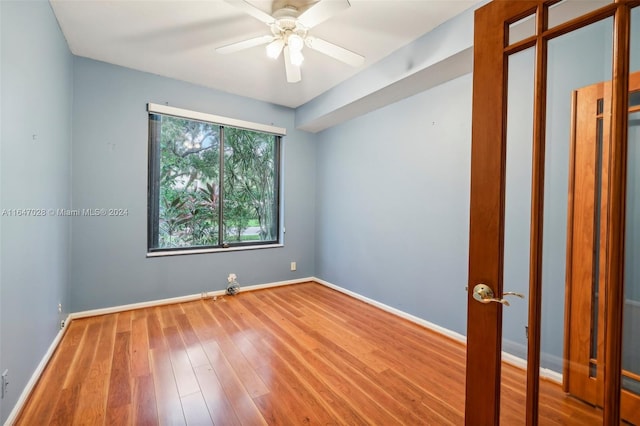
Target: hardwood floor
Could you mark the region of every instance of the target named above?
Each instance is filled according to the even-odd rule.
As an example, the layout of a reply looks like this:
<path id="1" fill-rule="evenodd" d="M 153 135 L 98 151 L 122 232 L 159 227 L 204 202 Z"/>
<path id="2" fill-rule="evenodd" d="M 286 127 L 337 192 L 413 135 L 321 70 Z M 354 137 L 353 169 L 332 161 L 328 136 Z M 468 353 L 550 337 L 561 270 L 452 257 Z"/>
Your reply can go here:
<path id="1" fill-rule="evenodd" d="M 73 321 L 19 417 L 18 425 L 76 424 L 93 425 L 181 425 L 262 425 L 266 424 L 435 425 L 464 424 L 465 350 L 463 345 L 319 284 L 306 283 L 197 301 L 83 319 Z M 541 403 L 541 424 L 600 424 L 598 411 L 564 395 L 559 386 L 544 382 Z M 524 417 L 524 373 L 516 368 L 504 366 L 502 424 L 521 424 Z"/>

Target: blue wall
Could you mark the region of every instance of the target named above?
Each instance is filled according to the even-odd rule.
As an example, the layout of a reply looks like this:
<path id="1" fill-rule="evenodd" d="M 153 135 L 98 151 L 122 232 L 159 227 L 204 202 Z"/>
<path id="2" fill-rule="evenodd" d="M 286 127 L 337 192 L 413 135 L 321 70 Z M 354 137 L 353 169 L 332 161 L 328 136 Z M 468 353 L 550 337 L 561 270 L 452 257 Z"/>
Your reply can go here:
<path id="1" fill-rule="evenodd" d="M 463 334 L 466 329 L 466 294 L 464 290 L 467 282 L 471 121 L 471 75 L 467 75 L 320 133 L 318 143 L 316 258 L 316 276 L 330 282 Z"/>
<path id="2" fill-rule="evenodd" d="M 73 185 L 73 208 L 128 208 L 128 217 L 75 217 L 72 226 L 71 308 L 76 311 L 120 305 L 225 289 L 227 274 L 236 273 L 242 286 L 314 276 L 315 180 L 315 135 L 294 129 L 294 110 L 236 96 L 178 81 L 83 58 L 75 58 L 74 70 Z M 146 106 L 148 102 L 163 104 L 287 128 L 287 135 L 284 139 L 284 203 L 285 246 L 280 248 L 155 258 L 146 258 L 148 130 Z M 297 261 L 297 272 L 290 272 L 290 261 Z"/>
<path id="3" fill-rule="evenodd" d="M 70 183 L 72 82 L 73 60 L 48 2 L 22 1 L 4 1 L 0 2 L 2 112 L 0 119 L 2 126 L 0 144 L 1 191 L 0 204 L 2 209 L 28 209 L 70 208 L 71 203 Z M 70 254 L 70 219 L 51 216 L 41 217 L 19 217 L 3 215 L 0 219 L 2 231 L 0 261 L 0 370 L 9 369 L 10 392 L 1 402 L 0 422 L 4 422 L 19 396 L 59 329 L 58 302 L 67 308 Z"/>

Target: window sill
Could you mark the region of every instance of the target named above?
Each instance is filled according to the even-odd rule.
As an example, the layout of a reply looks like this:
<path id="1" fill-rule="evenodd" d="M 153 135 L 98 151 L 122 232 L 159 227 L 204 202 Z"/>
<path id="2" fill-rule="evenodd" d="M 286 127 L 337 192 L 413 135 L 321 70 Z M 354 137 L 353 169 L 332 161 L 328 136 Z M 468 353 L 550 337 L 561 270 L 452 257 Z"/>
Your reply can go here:
<path id="1" fill-rule="evenodd" d="M 241 246 L 225 248 L 214 248 L 198 249 L 176 250 L 152 252 L 148 252 L 146 255 L 147 258 L 187 255 L 197 254 L 229 252 L 254 250 L 284 247 L 285 244 L 277 243 L 275 244 L 271 244 L 248 246 Z"/>

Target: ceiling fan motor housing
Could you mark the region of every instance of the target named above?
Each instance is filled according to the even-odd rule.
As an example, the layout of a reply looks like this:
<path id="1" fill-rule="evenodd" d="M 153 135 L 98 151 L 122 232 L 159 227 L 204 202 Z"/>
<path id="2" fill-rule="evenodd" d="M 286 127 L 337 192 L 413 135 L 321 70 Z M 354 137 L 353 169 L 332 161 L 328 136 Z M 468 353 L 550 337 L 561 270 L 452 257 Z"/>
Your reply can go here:
<path id="1" fill-rule="evenodd" d="M 290 35 L 294 34 L 299 36 L 304 40 L 306 37 L 308 31 L 302 24 L 297 21 L 300 12 L 296 7 L 288 5 L 277 10 L 273 13 L 273 17 L 277 20 L 271 25 L 271 30 L 274 36 L 274 37 L 281 38 L 288 44 L 288 39 Z"/>

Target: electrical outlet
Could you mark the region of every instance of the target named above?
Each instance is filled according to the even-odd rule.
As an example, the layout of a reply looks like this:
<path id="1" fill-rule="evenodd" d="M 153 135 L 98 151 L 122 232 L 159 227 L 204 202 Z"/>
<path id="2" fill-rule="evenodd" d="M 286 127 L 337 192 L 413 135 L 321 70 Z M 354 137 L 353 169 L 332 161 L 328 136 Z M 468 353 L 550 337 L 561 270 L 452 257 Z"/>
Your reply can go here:
<path id="1" fill-rule="evenodd" d="M 62 313 L 62 305 L 60 302 L 58 305 L 58 313 Z"/>
<path id="2" fill-rule="evenodd" d="M 297 265 L 295 261 L 293 261 L 292 263 L 291 261 L 290 270 L 292 271 L 296 271 L 297 269 Z"/>
<path id="3" fill-rule="evenodd" d="M 65 325 L 65 320 L 61 320 L 60 325 L 60 329 L 64 329 Z"/>
<path id="4" fill-rule="evenodd" d="M 0 396 L 2 400 L 8 392 L 8 383 L 9 385 L 8 376 L 8 369 L 3 372 L 1 376 L 0 391 Z"/>

